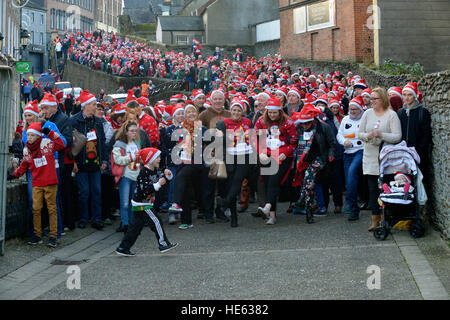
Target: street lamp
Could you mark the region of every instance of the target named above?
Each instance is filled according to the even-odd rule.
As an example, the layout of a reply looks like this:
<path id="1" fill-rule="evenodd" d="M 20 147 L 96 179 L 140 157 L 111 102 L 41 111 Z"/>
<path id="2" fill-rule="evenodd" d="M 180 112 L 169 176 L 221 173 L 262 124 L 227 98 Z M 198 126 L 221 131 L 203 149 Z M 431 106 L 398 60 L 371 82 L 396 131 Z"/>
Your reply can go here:
<path id="1" fill-rule="evenodd" d="M 20 37 L 21 44 L 24 51 L 29 42 L 29 39 L 31 36 L 29 32 L 27 30 L 23 29 L 21 32 Z"/>

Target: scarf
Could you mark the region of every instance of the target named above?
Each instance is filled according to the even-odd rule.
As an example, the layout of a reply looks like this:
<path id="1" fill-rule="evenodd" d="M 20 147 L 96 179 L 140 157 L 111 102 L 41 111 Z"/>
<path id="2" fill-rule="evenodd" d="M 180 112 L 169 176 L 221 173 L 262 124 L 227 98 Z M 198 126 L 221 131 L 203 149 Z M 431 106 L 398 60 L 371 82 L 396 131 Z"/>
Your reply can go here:
<path id="1" fill-rule="evenodd" d="M 30 152 L 31 158 L 34 159 L 38 158 L 42 158 L 42 154 L 40 146 L 42 139 L 42 137 L 40 137 L 32 144 L 28 141 L 27 140 L 26 146 Z"/>
<path id="2" fill-rule="evenodd" d="M 186 150 L 189 151 L 191 155 L 193 153 L 194 143 L 194 138 L 195 123 L 187 120 L 184 120 L 182 123 L 182 127 L 187 130 L 190 138 L 190 140 L 187 145 L 188 146 L 190 147 L 190 150 Z"/>

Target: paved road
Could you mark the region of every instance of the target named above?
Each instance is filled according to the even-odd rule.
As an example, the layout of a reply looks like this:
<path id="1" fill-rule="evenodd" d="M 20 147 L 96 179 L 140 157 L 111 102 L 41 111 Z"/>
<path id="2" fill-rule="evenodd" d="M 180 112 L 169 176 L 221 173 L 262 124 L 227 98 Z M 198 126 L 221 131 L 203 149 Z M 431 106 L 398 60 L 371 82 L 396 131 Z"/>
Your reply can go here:
<path id="1" fill-rule="evenodd" d="M 165 225 L 169 240 L 181 243 L 175 250 L 163 255 L 159 253 L 154 235 L 148 228 L 144 229 L 133 250 L 138 255 L 132 258 L 120 257 L 113 253 L 121 238 L 121 234 L 115 233 L 113 227 L 107 227 L 104 231 L 91 233 L 67 246 L 51 251 L 0 278 L 0 299 L 274 299 L 448 299 L 449 281 L 450 249 L 431 229 L 423 239 L 412 240 L 406 231 L 394 230 L 394 235 L 381 242 L 377 241 L 367 230 L 370 221 L 370 212 L 364 212 L 359 222 L 348 222 L 344 214 L 330 214 L 326 217 L 315 217 L 316 223 L 307 225 L 305 217 L 283 213 L 288 204 L 282 204 L 277 225 L 266 226 L 262 219 L 252 217 L 248 212 L 239 215 L 239 228 L 230 228 L 229 224 L 219 223 L 208 225 L 202 220 L 194 220 L 194 229 L 180 230 L 175 226 Z M 67 265 L 51 265 L 55 259 L 79 261 L 81 289 L 67 289 Z M 379 266 L 380 276 L 380 289 L 368 290 L 367 281 L 372 274 L 367 272 L 368 266 Z"/>

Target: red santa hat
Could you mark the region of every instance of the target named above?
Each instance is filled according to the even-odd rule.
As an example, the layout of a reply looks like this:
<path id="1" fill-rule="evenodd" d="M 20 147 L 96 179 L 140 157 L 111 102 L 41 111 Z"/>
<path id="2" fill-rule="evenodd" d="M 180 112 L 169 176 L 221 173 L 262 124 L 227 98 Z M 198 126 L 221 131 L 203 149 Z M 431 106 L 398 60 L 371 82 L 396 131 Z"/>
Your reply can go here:
<path id="1" fill-rule="evenodd" d="M 299 88 L 294 87 L 290 87 L 288 92 L 287 95 L 291 94 L 292 93 L 298 96 L 299 99 L 301 99 L 301 94 L 299 90 L 297 89 Z"/>
<path id="2" fill-rule="evenodd" d="M 412 82 L 414 83 L 409 83 L 403 87 L 402 92 L 408 91 L 413 93 L 417 101 L 418 97 L 418 86 L 417 82 Z"/>
<path id="3" fill-rule="evenodd" d="M 27 133 L 31 133 L 35 134 L 39 136 L 40 136 L 44 135 L 41 133 L 42 125 L 40 122 L 35 122 L 31 123 L 27 130 Z"/>
<path id="4" fill-rule="evenodd" d="M 178 94 L 174 95 L 170 97 L 170 101 L 171 103 L 175 103 L 179 101 L 180 100 L 185 100 L 184 97 L 184 95 L 182 94 Z"/>
<path id="5" fill-rule="evenodd" d="M 280 99 L 275 97 L 271 97 L 268 101 L 267 106 L 266 105 L 265 109 L 270 110 L 281 110 L 281 101 Z"/>
<path id="6" fill-rule="evenodd" d="M 245 112 L 245 109 L 243 101 L 239 98 L 241 97 L 235 97 L 232 101 L 230 109 L 231 110 L 235 105 L 239 106 L 242 110 L 242 112 Z"/>
<path id="7" fill-rule="evenodd" d="M 328 107 L 330 108 L 335 105 L 339 106 L 340 108 L 341 106 L 341 105 L 338 99 L 333 98 L 333 99 L 330 100 L 329 103 Z"/>
<path id="8" fill-rule="evenodd" d="M 365 81 L 364 79 L 360 79 L 356 81 L 354 85 L 354 88 L 360 88 L 364 89 L 368 88 L 368 86 Z"/>
<path id="9" fill-rule="evenodd" d="M 96 101 L 96 99 L 95 95 L 85 90 L 84 90 L 80 92 L 80 96 L 79 96 L 81 104 L 81 108 L 82 108 L 87 104 L 93 101 Z"/>
<path id="10" fill-rule="evenodd" d="M 148 106 L 150 104 L 148 99 L 146 97 L 142 96 L 137 99 L 135 100 L 142 106 Z"/>
<path id="11" fill-rule="evenodd" d="M 328 106 L 328 95 L 326 94 L 324 94 L 319 97 L 318 98 L 315 102 L 315 104 L 319 103 L 319 102 L 323 103 Z"/>
<path id="12" fill-rule="evenodd" d="M 287 99 L 288 90 L 286 86 L 284 86 L 282 87 L 277 89 L 275 93 L 280 93 Z"/>
<path id="13" fill-rule="evenodd" d="M 134 91 L 133 89 L 129 89 L 127 93 L 127 97 L 125 103 L 128 103 L 129 101 L 136 100 L 135 96 L 134 95 Z"/>
<path id="14" fill-rule="evenodd" d="M 403 177 L 408 181 L 406 182 L 411 183 L 411 181 L 410 177 L 409 177 L 405 174 L 401 172 L 396 172 L 396 173 L 394 177 L 395 181 L 396 180 L 401 177 Z"/>
<path id="15" fill-rule="evenodd" d="M 402 88 L 400 87 L 391 87 L 390 89 L 389 87 L 388 94 L 394 94 L 401 98 L 403 98 L 402 93 Z"/>
<path id="16" fill-rule="evenodd" d="M 44 95 L 43 99 L 40 101 L 39 106 L 45 105 L 56 106 L 57 104 L 57 103 L 56 99 L 54 95 L 48 92 L 47 91 Z"/>
<path id="17" fill-rule="evenodd" d="M 293 119 L 294 123 L 298 124 L 299 123 L 304 123 L 308 122 L 313 121 L 315 117 L 316 117 L 320 114 L 325 117 L 325 115 L 312 104 L 308 103 L 303 106 L 302 111 L 295 115 Z"/>
<path id="18" fill-rule="evenodd" d="M 29 102 L 24 109 L 24 114 L 29 113 L 30 113 L 36 116 L 37 117 L 39 117 L 39 111 L 38 104 L 37 100 L 34 100 Z"/>
<path id="19" fill-rule="evenodd" d="M 202 89 L 196 89 L 192 91 L 192 94 L 191 99 L 194 101 L 198 98 L 202 96 L 206 96 L 205 95 Z"/>
<path id="20" fill-rule="evenodd" d="M 124 104 L 119 104 L 121 105 L 116 105 L 118 106 L 114 108 L 113 113 L 114 114 L 125 114 L 126 112 L 126 105 Z"/>
<path id="21" fill-rule="evenodd" d="M 171 117 L 174 117 L 178 112 L 182 112 L 184 115 L 185 111 L 185 109 L 181 104 L 178 104 L 171 106 L 170 111 L 169 109 Z"/>
<path id="22" fill-rule="evenodd" d="M 361 111 L 362 112 L 364 112 L 364 108 L 365 106 L 364 101 L 362 97 L 363 96 L 357 96 L 350 101 L 349 106 L 354 105 L 358 107 Z"/>
<path id="23" fill-rule="evenodd" d="M 370 99 L 371 93 L 372 90 L 369 88 L 367 88 L 363 90 L 361 94 L 361 96 L 368 96 Z"/>
<path id="24" fill-rule="evenodd" d="M 143 148 L 145 149 L 141 149 L 138 154 L 138 161 L 142 160 L 144 166 L 146 166 L 152 163 L 161 153 L 161 151 L 155 148 Z"/>

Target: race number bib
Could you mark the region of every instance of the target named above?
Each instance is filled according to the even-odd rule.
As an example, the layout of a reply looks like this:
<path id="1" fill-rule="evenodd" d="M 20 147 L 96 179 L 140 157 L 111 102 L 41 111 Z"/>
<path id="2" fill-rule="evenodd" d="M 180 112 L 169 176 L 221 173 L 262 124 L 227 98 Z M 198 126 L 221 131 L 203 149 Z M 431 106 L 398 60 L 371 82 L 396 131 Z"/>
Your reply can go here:
<path id="1" fill-rule="evenodd" d="M 87 133 L 87 141 L 93 141 L 97 140 L 96 132 L 95 131 L 91 131 Z"/>
<path id="2" fill-rule="evenodd" d="M 41 157 L 43 158 L 37 158 L 33 159 L 34 161 L 35 167 L 37 168 L 47 165 L 47 162 L 45 156 Z"/>

